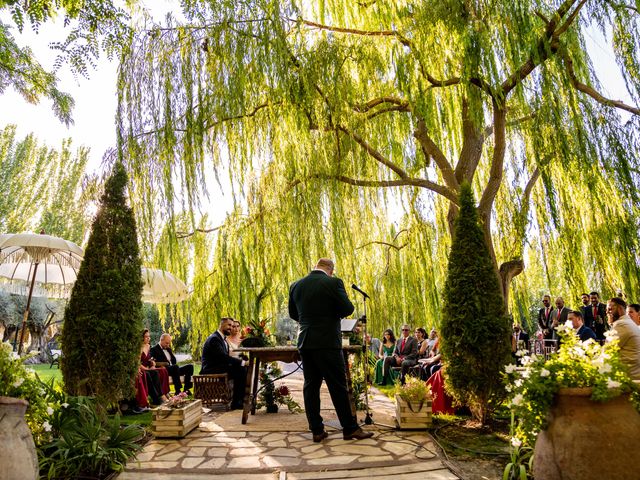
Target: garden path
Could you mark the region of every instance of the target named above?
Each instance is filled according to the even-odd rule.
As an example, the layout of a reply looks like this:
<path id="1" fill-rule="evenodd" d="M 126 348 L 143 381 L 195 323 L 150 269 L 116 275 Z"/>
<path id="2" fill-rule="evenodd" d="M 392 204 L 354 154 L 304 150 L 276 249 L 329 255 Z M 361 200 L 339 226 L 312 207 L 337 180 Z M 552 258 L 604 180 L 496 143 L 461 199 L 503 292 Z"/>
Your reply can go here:
<path id="1" fill-rule="evenodd" d="M 285 410 L 277 414 L 258 414 L 250 417 L 246 426 L 240 423 L 241 412 L 210 412 L 204 415 L 200 426 L 183 439 L 153 439 L 144 448 L 135 460 L 128 462 L 125 472 L 118 476 L 118 480 L 147 480 L 151 478 L 159 480 L 195 480 L 216 477 L 232 480 L 298 480 L 376 478 L 376 480 L 393 478 L 429 480 L 454 480 L 460 478 L 449 468 L 429 433 L 420 431 L 401 431 L 375 424 L 363 428 L 376 432 L 371 439 L 356 441 L 343 441 L 333 410 L 322 410 L 329 437 L 322 443 L 313 443 L 303 414 L 292 414 Z M 370 405 L 375 421 L 392 425 L 394 404 L 374 388 Z M 295 399 L 301 403 L 302 375 L 298 371 L 285 380 Z M 328 390 L 323 385 L 322 406 L 331 407 Z"/>

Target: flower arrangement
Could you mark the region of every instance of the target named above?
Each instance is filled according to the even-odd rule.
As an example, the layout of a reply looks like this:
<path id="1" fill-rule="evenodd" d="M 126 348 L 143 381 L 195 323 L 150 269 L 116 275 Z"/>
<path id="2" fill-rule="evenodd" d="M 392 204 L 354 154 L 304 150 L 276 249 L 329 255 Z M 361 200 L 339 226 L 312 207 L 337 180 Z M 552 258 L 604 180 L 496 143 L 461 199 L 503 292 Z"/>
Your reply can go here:
<path id="1" fill-rule="evenodd" d="M 254 320 L 249 322 L 247 326 L 243 330 L 244 338 L 241 344 L 244 347 L 255 347 L 268 346 L 272 345 L 271 332 L 267 326 L 267 322 L 266 318 L 261 320 Z"/>
<path id="2" fill-rule="evenodd" d="M 278 409 L 278 405 L 286 405 L 288 409 L 291 413 L 298 413 L 302 411 L 301 407 L 291 396 L 289 388 L 285 385 L 275 386 L 274 380 L 282 375 L 282 372 L 275 361 L 262 366 L 260 374 L 260 381 L 262 386 L 258 396 L 257 408 L 266 407 L 267 413 L 275 413 Z"/>
<path id="3" fill-rule="evenodd" d="M 174 409 L 181 408 L 185 406 L 192 401 L 192 400 L 186 392 L 182 392 L 175 395 L 168 398 L 168 399 L 162 406 L 162 407 Z"/>
<path id="4" fill-rule="evenodd" d="M 45 394 L 47 388 L 32 369 L 25 367 L 23 362 L 32 355 L 21 357 L 14 352 L 10 343 L 5 342 L 0 345 L 0 396 L 12 397 L 24 399 L 29 402 L 25 416 L 26 421 L 34 437 L 35 444 L 39 444 L 47 439 L 51 430 L 50 417 L 57 406 L 48 404 Z"/>
<path id="5" fill-rule="evenodd" d="M 399 381 L 395 383 L 394 393 L 407 403 L 412 404 L 421 405 L 427 399 L 431 397 L 431 387 L 424 381 L 419 378 L 411 376 L 407 376 L 405 384 L 401 384 Z"/>
<path id="6" fill-rule="evenodd" d="M 517 421 L 511 441 L 512 446 L 517 449 L 534 445 L 538 432 L 546 427 L 546 418 L 554 400 L 555 394 L 562 388 L 592 387 L 591 400 L 601 402 L 607 401 L 624 393 L 631 393 L 631 400 L 639 407 L 640 394 L 637 387 L 628 374 L 625 365 L 621 362 L 617 340 L 610 338 L 603 346 L 590 339 L 584 342 L 580 341 L 572 328 L 563 325 L 557 328 L 561 339 L 561 345 L 557 354 L 545 361 L 544 357 L 534 355 L 522 357 L 522 369 L 513 364 L 505 367 L 507 383 L 506 388 L 510 395 L 510 408 Z"/>

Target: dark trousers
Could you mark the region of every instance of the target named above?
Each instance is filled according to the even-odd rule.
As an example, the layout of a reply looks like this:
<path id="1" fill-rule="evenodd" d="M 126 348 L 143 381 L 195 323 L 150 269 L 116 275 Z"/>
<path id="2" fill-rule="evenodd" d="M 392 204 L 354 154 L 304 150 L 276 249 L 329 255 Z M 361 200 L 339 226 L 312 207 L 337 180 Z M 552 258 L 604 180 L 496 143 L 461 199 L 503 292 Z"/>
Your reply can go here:
<path id="1" fill-rule="evenodd" d="M 233 365 L 228 373 L 230 379 L 233 380 L 233 391 L 232 408 L 241 409 L 243 406 L 247 376 L 247 368 L 238 363 Z"/>
<path id="2" fill-rule="evenodd" d="M 358 427 L 356 420 L 352 414 L 348 393 L 345 370 L 344 357 L 341 349 L 302 349 L 300 352 L 304 375 L 303 394 L 306 414 L 310 430 L 314 433 L 319 433 L 324 430 L 323 419 L 320 414 L 320 391 L 323 379 L 326 383 L 339 420 L 345 434 L 353 433 Z"/>
<path id="3" fill-rule="evenodd" d="M 188 390 L 192 388 L 192 378 L 194 370 L 193 364 L 182 365 L 184 366 L 173 365 L 169 365 L 165 367 L 172 379 L 176 395 L 182 390 L 181 375 L 184 375 L 185 381 L 184 389 Z"/>
<path id="4" fill-rule="evenodd" d="M 145 370 L 145 373 L 148 393 L 150 397 L 151 395 L 153 405 L 159 405 L 162 401 L 161 397 L 162 395 L 161 384 L 158 371 L 154 370 Z"/>

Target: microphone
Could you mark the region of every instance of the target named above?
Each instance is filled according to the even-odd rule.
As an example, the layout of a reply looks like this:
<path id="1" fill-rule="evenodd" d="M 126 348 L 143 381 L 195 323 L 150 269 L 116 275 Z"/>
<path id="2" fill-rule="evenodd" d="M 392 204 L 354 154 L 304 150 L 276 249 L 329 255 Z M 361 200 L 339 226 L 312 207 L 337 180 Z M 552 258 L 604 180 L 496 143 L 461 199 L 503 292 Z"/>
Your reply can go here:
<path id="1" fill-rule="evenodd" d="M 364 298 L 370 298 L 369 295 L 362 290 L 357 286 L 354 283 L 353 285 L 352 283 L 351 288 L 355 290 L 364 296 Z"/>

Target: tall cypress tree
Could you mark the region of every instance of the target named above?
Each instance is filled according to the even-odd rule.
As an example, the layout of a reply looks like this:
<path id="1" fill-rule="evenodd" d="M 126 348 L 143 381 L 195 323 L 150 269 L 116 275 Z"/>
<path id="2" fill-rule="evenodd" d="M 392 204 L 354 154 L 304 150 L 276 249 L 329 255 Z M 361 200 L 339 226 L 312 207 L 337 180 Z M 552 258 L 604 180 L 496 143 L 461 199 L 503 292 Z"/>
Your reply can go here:
<path id="1" fill-rule="evenodd" d="M 444 294 L 443 320 L 441 326 L 441 345 L 445 366 L 447 391 L 460 403 L 469 405 L 475 418 L 485 424 L 496 403 L 503 398 L 504 391 L 501 380 L 501 371 L 510 358 L 510 324 L 505 312 L 500 283 L 481 228 L 472 190 L 466 182 L 461 188 L 459 212 L 455 222 L 455 229 L 450 254 Z"/>
<path id="2" fill-rule="evenodd" d="M 92 395 L 107 403 L 131 396 L 133 389 L 133 380 L 138 368 L 142 325 L 142 291 L 141 268 L 135 221 L 132 209 L 127 204 L 125 193 L 128 177 L 121 163 L 117 163 L 105 186 L 98 212 L 93 223 L 84 258 L 65 313 L 65 319 L 61 338 L 63 357 L 60 363 L 67 392 L 74 395 Z"/>

